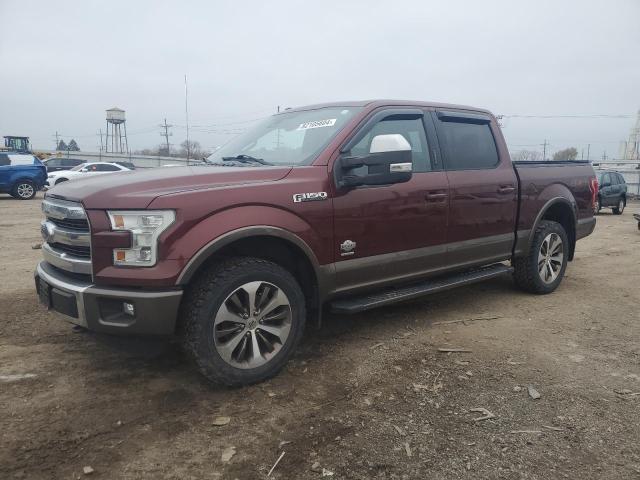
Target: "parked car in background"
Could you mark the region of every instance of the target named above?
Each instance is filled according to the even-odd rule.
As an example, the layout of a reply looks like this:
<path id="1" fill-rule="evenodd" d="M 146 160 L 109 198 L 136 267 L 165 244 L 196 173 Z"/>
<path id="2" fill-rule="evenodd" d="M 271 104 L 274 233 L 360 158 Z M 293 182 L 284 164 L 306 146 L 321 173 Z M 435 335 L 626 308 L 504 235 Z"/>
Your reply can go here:
<path id="1" fill-rule="evenodd" d="M 0 152 L 0 193 L 7 193 L 17 199 L 26 200 L 34 198 L 38 190 L 43 188 L 47 179 L 46 167 L 38 158 L 31 154 L 27 154 L 4 152 Z"/>
<path id="2" fill-rule="evenodd" d="M 74 158 L 64 158 L 54 157 L 43 161 L 47 169 L 48 173 L 65 170 L 68 170 L 88 162 L 86 160 Z"/>
<path id="3" fill-rule="evenodd" d="M 594 207 L 596 215 L 603 207 L 612 208 L 613 214 L 618 215 L 622 214 L 626 205 L 627 199 L 627 186 L 623 176 L 619 173 L 614 171 L 597 171 L 599 187 L 599 191 L 597 201 Z"/>
<path id="4" fill-rule="evenodd" d="M 47 184 L 48 187 L 52 187 L 66 181 L 73 180 L 90 176 L 102 174 L 111 173 L 122 171 L 130 171 L 134 169 L 115 162 L 94 162 L 79 165 L 69 170 L 54 172 L 48 175 Z"/>

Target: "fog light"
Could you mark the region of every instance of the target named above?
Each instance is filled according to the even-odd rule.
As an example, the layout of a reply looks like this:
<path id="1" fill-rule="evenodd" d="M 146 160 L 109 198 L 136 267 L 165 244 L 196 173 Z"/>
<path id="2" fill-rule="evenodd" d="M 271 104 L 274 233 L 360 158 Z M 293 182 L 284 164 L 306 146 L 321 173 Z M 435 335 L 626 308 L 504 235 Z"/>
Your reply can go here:
<path id="1" fill-rule="evenodd" d="M 133 304 L 132 303 L 124 302 L 123 305 L 123 309 L 125 314 L 132 316 L 136 315 L 135 314 L 135 309 Z"/>

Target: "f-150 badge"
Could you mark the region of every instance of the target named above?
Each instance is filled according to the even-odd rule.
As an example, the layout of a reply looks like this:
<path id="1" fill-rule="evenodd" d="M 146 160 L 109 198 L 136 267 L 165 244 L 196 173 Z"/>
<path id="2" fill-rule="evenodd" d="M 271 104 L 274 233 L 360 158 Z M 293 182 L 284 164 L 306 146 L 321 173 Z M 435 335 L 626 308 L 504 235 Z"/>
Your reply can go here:
<path id="1" fill-rule="evenodd" d="M 329 197 L 326 192 L 312 192 L 310 193 L 302 193 L 294 194 L 293 199 L 294 203 L 306 202 L 313 201 L 320 201 L 325 200 Z"/>
<path id="2" fill-rule="evenodd" d="M 340 248 L 341 252 L 341 256 L 347 256 L 355 254 L 356 242 L 349 240 L 345 240 L 345 241 L 341 243 Z"/>

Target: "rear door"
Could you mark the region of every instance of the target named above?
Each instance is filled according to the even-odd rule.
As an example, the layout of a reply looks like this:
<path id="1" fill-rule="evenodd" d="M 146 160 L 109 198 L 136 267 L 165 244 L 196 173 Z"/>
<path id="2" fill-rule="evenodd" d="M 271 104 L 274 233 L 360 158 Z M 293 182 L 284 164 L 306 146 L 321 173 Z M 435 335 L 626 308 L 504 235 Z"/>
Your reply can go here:
<path id="1" fill-rule="evenodd" d="M 425 114 L 422 110 L 393 108 L 377 112 L 353 137 L 354 142 L 346 156 L 359 156 L 369 154 L 372 139 L 377 135 L 400 134 L 411 144 L 413 173 L 410 181 L 391 185 L 363 186 L 337 192 L 333 199 L 334 211 L 336 274 L 336 291 L 369 287 L 412 277 L 418 277 L 445 266 L 446 232 L 448 209 L 448 185 L 446 175 L 432 154 L 437 148 L 432 124 L 428 136 L 425 130 Z"/>
<path id="2" fill-rule="evenodd" d="M 504 260 L 510 257 L 515 237 L 515 223 L 517 208 L 517 178 L 505 148 L 498 149 L 496 138 L 502 138 L 497 124 L 489 115 L 459 111 L 436 111 L 433 116 L 443 156 L 450 189 L 449 206 L 450 210 L 447 237 L 448 244 L 447 251 L 448 261 L 452 267 L 463 267 Z"/>

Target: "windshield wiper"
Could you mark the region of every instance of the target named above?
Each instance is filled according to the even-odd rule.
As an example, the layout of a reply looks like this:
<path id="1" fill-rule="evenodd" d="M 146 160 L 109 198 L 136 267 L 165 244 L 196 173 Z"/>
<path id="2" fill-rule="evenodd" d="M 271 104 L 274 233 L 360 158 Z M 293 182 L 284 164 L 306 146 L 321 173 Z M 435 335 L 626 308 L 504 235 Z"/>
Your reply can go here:
<path id="1" fill-rule="evenodd" d="M 223 161 L 238 161 L 242 163 L 257 163 L 263 165 L 272 166 L 273 164 L 266 161 L 262 159 L 253 157 L 253 156 L 242 154 L 238 154 L 240 155 L 223 157 L 222 158 Z"/>

